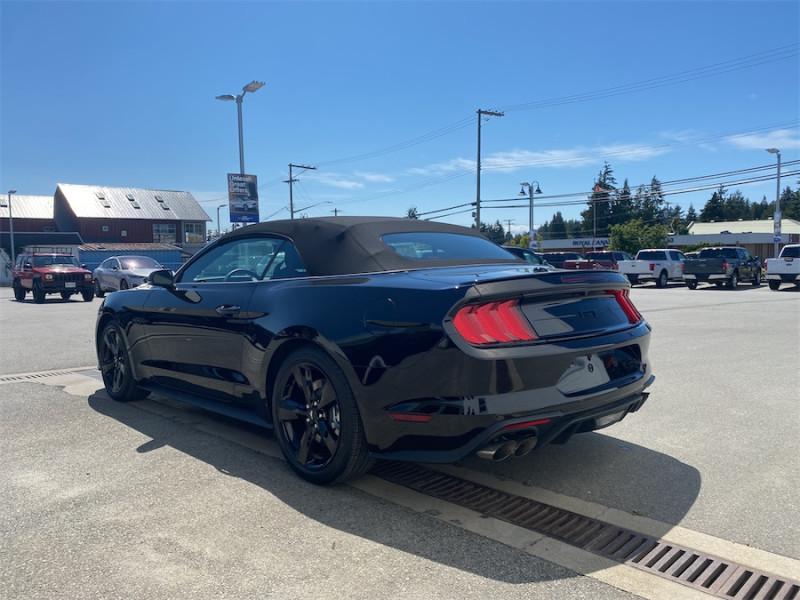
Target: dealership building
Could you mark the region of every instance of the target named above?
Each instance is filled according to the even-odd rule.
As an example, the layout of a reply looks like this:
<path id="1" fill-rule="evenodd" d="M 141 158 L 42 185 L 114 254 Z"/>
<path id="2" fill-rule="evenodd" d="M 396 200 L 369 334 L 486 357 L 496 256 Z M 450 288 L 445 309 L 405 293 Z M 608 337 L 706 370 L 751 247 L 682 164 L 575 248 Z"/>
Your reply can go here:
<path id="1" fill-rule="evenodd" d="M 697 246 L 703 244 L 714 246 L 740 246 L 746 248 L 752 255 L 767 258 L 773 257 L 774 244 L 773 219 L 751 220 L 706 222 L 694 222 L 689 227 L 689 233 L 684 235 L 669 235 L 667 247 L 678 249 Z M 589 251 L 593 247 L 599 250 L 607 248 L 609 244 L 609 237 L 599 237 L 595 239 L 586 238 L 550 239 L 542 241 L 538 247 L 543 251 Z M 785 218 L 781 219 L 781 234 L 779 248 L 787 244 L 800 243 L 800 221 Z"/>
<path id="2" fill-rule="evenodd" d="M 206 243 L 209 217 L 190 192 L 59 183 L 53 196 L 11 195 L 15 253 L 28 249 L 72 253 L 90 269 L 109 256 L 134 254 L 151 256 L 166 266 L 174 268 Z M 9 284 L 11 244 L 8 197 L 4 195 L 0 201 L 0 283 Z"/>

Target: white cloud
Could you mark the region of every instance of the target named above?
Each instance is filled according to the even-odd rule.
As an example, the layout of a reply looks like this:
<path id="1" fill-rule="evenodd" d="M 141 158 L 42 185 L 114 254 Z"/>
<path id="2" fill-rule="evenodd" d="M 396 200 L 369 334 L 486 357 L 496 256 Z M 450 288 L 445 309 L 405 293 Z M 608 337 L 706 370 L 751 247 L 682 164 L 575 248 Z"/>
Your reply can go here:
<path id="1" fill-rule="evenodd" d="M 764 133 L 743 134 L 726 137 L 725 141 L 734 146 L 740 149 L 755 150 L 776 147 L 782 150 L 800 149 L 800 134 L 797 129 L 791 129 L 787 128 Z"/>
<path id="2" fill-rule="evenodd" d="M 605 159 L 612 159 L 617 162 L 624 161 L 642 161 L 660 156 L 670 151 L 668 144 L 655 145 L 635 144 L 614 144 L 610 145 L 588 147 L 580 146 L 572 148 L 535 151 L 520 149 L 491 153 L 482 160 L 482 169 L 487 170 L 510 172 L 531 167 L 549 167 L 553 168 L 576 167 L 602 163 Z M 475 170 L 475 160 L 456 158 L 422 167 L 409 168 L 406 173 L 413 175 L 433 176 Z"/>
<path id="3" fill-rule="evenodd" d="M 316 172 L 307 172 L 303 174 L 303 178 L 323 185 L 340 189 L 352 190 L 364 188 L 364 182 L 350 178 L 339 173 L 331 172 L 318 171 Z"/>
<path id="4" fill-rule="evenodd" d="M 353 173 L 353 175 L 362 179 L 368 182 L 375 183 L 389 183 L 395 181 L 394 177 L 385 174 L 369 172 L 358 171 Z"/>

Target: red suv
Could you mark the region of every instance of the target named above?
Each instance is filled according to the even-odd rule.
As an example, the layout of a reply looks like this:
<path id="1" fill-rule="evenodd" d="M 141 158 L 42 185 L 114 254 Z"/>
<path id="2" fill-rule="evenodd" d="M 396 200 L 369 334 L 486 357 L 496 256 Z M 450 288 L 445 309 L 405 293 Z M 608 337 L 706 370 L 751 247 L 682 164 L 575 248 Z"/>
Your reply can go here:
<path id="1" fill-rule="evenodd" d="M 35 303 L 43 303 L 47 294 L 60 293 L 62 299 L 67 300 L 74 294 L 80 293 L 85 302 L 91 301 L 94 297 L 94 290 L 91 272 L 79 265 L 77 259 L 71 255 L 63 254 L 25 253 L 18 256 L 13 272 L 13 287 L 15 299 L 20 302 L 24 301 L 27 294 L 31 290 Z"/>

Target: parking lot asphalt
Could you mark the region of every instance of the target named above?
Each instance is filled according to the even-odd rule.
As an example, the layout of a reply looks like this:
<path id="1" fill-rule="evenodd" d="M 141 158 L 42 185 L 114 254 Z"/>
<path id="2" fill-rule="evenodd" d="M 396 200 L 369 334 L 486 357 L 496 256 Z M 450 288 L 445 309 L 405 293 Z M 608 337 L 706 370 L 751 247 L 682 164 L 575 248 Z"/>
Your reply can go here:
<path id="1" fill-rule="evenodd" d="M 477 597 L 626 598 L 630 594 L 555 564 L 482 536 L 350 486 L 320 489 L 300 481 L 259 444 L 273 444 L 258 430 L 190 409 L 177 408 L 156 398 L 125 406 L 109 401 L 98 381 L 89 379 L 78 391 L 34 383 L 0 385 L 0 467 L 5 471 L 0 490 L 0 596 L 12 598 L 61 597 L 245 597 L 308 598 L 323 595 L 345 598 Z M 665 536 L 676 525 L 785 556 L 800 558 L 798 437 L 800 376 L 796 367 L 800 333 L 800 293 L 745 287 L 733 291 L 704 288 L 693 291 L 674 285 L 662 290 L 649 286 L 634 288 L 631 297 L 653 327 L 650 356 L 657 379 L 649 401 L 639 412 L 601 432 L 577 436 L 564 446 L 553 446 L 512 462 L 490 463 L 474 458 L 459 465 L 477 476 L 492 476 L 651 519 L 663 526 Z M 1 374 L 93 365 L 92 332 L 98 301 L 17 305 L 0 289 Z M 71 336 L 68 344 L 41 343 L 55 334 Z"/>

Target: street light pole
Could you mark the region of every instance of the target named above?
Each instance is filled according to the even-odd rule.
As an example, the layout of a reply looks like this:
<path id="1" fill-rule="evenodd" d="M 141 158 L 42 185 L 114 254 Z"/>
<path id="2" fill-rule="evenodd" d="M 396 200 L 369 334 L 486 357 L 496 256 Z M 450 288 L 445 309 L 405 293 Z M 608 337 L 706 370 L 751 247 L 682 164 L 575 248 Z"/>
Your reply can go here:
<path id="1" fill-rule="evenodd" d="M 15 247 L 13 225 L 12 204 L 11 199 L 11 195 L 16 194 L 16 190 L 9 190 L 8 193 L 9 226 L 10 243 L 11 257 L 11 268 L 13 269 L 15 265 Z"/>
<path id="2" fill-rule="evenodd" d="M 228 205 L 224 204 L 219 204 L 216 209 L 217 215 L 217 237 L 221 236 L 220 214 L 220 209 L 225 207 Z"/>
<path id="3" fill-rule="evenodd" d="M 290 220 L 294 220 L 294 213 L 295 213 L 293 201 L 293 183 L 299 181 L 293 177 L 293 168 L 299 168 L 305 170 L 316 170 L 316 167 L 305 165 L 301 165 L 289 163 L 289 179 L 283 182 L 288 183 L 289 187 L 289 202 Z"/>
<path id="4" fill-rule="evenodd" d="M 775 148 L 770 148 L 766 151 L 777 156 L 777 169 L 776 192 L 776 204 L 773 218 L 774 236 L 774 257 L 778 257 L 779 251 L 780 237 L 781 235 L 782 215 L 780 203 L 781 189 L 781 154 L 779 149 Z"/>
<path id="5" fill-rule="evenodd" d="M 481 206 L 481 124 L 484 115 L 489 116 L 503 117 L 505 113 L 501 112 L 479 109 L 477 111 L 477 150 L 476 173 L 476 189 L 475 218 L 476 230 L 480 231 L 481 218 L 480 214 Z"/>
<path id="6" fill-rule="evenodd" d="M 535 249 L 537 246 L 537 242 L 535 238 L 534 223 L 534 194 L 541 194 L 540 183 L 535 180 L 530 182 L 522 182 L 521 185 L 520 195 L 522 196 L 526 195 L 526 187 L 529 200 L 529 248 Z M 536 186 L 534 189 L 534 183 Z"/>

